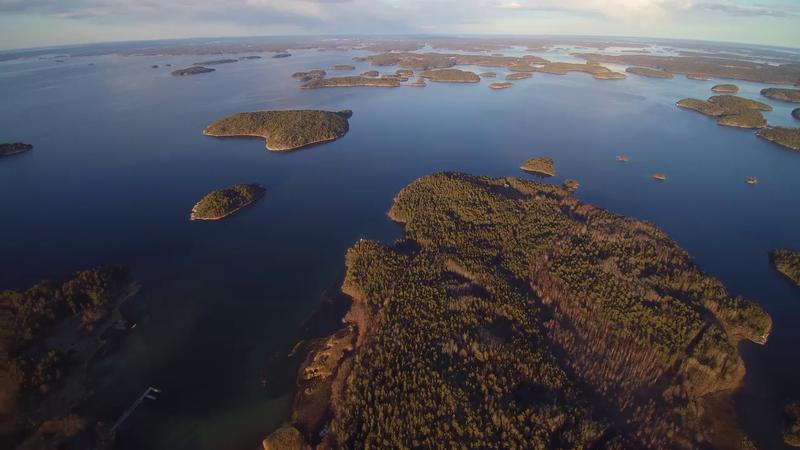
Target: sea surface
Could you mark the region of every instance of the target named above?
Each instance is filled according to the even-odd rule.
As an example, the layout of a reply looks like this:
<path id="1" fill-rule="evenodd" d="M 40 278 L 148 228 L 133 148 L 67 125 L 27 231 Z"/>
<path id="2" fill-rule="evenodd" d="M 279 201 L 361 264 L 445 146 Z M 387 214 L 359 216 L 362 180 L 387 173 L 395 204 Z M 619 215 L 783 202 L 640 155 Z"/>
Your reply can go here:
<path id="1" fill-rule="evenodd" d="M 625 80 L 599 81 L 579 72 L 564 76 L 537 74 L 502 92 L 489 89 L 490 78 L 472 86 L 429 83 L 427 88 L 359 88 L 304 90 L 290 76 L 293 72 L 347 63 L 364 52 L 302 50 L 282 59 L 265 58 L 215 66 L 215 73 L 175 78 L 169 72 L 215 56 L 136 56 L 36 57 L 0 62 L 0 141 L 33 143 L 34 151 L 0 160 L 0 288 L 22 288 L 42 278 L 62 278 L 75 271 L 105 264 L 129 265 L 143 288 L 124 308 L 135 327 L 125 332 L 113 353 L 92 367 L 94 394 L 86 410 L 114 420 L 150 385 L 162 389 L 156 401 L 146 401 L 119 430 L 120 449 L 256 449 L 264 436 L 288 418 L 293 391 L 264 389 L 272 356 L 286 353 L 301 336 L 301 324 L 319 303 L 321 293 L 342 277 L 345 250 L 361 238 L 393 242 L 403 231 L 385 216 L 395 194 L 411 181 L 436 171 L 462 171 L 482 175 L 531 177 L 517 169 L 528 158 L 547 154 L 555 160 L 557 175 L 546 182 L 579 179 L 577 198 L 618 213 L 650 221 L 667 231 L 707 272 L 723 281 L 732 293 L 756 300 L 773 316 L 774 326 L 768 345 L 741 344 L 748 372 L 735 404 L 745 426 L 760 448 L 781 449 L 781 407 L 787 400 L 800 400 L 800 290 L 774 271 L 767 253 L 778 247 L 800 249 L 800 154 L 756 138 L 753 132 L 717 126 L 713 119 L 676 108 L 675 101 L 685 97 L 707 98 L 716 81 L 666 80 L 629 76 Z M 201 135 L 210 121 L 235 112 L 288 108 L 352 109 L 349 134 L 334 142 L 290 153 L 269 153 L 260 139 L 218 139 Z M 187 219 L 192 205 L 208 191 L 241 182 L 259 182 L 268 189 L 264 200 L 223 222 L 192 222 Z M 769 123 L 792 126 L 791 105 L 759 97 L 760 84 L 737 81 L 743 96 L 772 104 Z M 539 53 L 554 60 L 572 60 L 567 54 Z M 668 180 L 656 183 L 650 174 L 664 171 Z M 357 74 L 370 68 L 366 62 L 355 62 Z M 759 185 L 745 185 L 746 176 L 758 176 Z M 616 162 L 617 154 L 629 155 L 629 163 Z"/>

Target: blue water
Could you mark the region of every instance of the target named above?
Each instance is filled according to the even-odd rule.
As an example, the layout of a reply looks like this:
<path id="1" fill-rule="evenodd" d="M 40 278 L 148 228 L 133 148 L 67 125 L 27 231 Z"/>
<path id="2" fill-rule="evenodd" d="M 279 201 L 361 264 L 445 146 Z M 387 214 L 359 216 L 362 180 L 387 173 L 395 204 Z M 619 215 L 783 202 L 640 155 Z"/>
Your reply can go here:
<path id="1" fill-rule="evenodd" d="M 580 181 L 580 200 L 658 224 L 733 292 L 759 301 L 773 317 L 774 329 L 767 346 L 741 344 L 748 368 L 745 386 L 735 397 L 744 424 L 761 448 L 782 448 L 780 410 L 787 399 L 800 399 L 796 374 L 800 364 L 800 290 L 779 276 L 770 265 L 767 252 L 777 247 L 799 248 L 800 154 L 758 139 L 749 131 L 719 127 L 709 118 L 675 108 L 674 102 L 683 97 L 707 98 L 714 81 L 662 80 L 632 76 L 620 81 L 599 81 L 581 73 L 559 76 L 537 74 L 506 91 L 490 91 L 487 79 L 476 85 L 429 84 L 427 88 L 300 90 L 290 73 L 348 62 L 358 53 L 307 50 L 284 59 L 268 58 L 217 66 L 213 74 L 176 78 L 168 72 L 208 57 L 93 56 L 68 58 L 62 63 L 35 58 L 0 62 L 0 141 L 32 142 L 34 151 L 0 161 L 0 288 L 22 287 L 34 281 L 102 264 L 125 264 L 132 268 L 143 289 L 126 307 L 137 322 L 113 355 L 99 362 L 92 372 L 97 388 L 90 407 L 113 419 L 149 385 L 163 389 L 162 397 L 141 407 L 119 433 L 124 448 L 182 449 L 255 448 L 263 437 L 288 417 L 292 393 L 267 394 L 259 383 L 270 355 L 288 349 L 300 336 L 300 325 L 317 304 L 321 292 L 341 276 L 345 250 L 361 237 L 391 242 L 403 231 L 384 216 L 396 192 L 414 179 L 436 171 L 457 170 L 479 174 L 527 176 L 517 169 L 524 159 L 547 154 L 556 160 L 556 184 L 570 177 Z M 269 153 L 259 139 L 213 139 L 200 133 L 211 120 L 239 111 L 288 108 L 353 109 L 349 135 L 333 143 L 286 154 Z M 239 182 L 259 182 L 268 189 L 264 200 L 221 223 L 188 222 L 190 207 L 208 191 Z M 789 114 L 793 106 L 758 97 L 760 84 L 737 82 L 743 95 L 773 104 L 770 123 L 796 126 Z M 649 177 L 653 171 L 665 172 L 669 178 L 660 184 Z M 758 186 L 745 185 L 744 177 L 758 176 Z M 614 160 L 622 152 L 631 158 L 626 165 Z M 357 63 L 357 73 L 368 69 L 367 63 Z"/>

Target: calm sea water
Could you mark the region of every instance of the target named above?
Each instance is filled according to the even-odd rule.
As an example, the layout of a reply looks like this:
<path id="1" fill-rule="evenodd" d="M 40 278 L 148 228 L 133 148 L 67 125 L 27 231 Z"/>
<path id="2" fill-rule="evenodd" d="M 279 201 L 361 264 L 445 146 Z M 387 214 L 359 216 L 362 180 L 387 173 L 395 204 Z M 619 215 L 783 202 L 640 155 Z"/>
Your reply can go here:
<path id="1" fill-rule="evenodd" d="M 429 84 L 428 88 L 300 90 L 290 73 L 349 62 L 356 52 L 295 51 L 291 58 L 255 60 L 217 66 L 215 73 L 177 79 L 168 72 L 208 57 L 73 57 L 60 64 L 48 58 L 0 62 L 0 140 L 34 143 L 35 151 L 0 161 L 0 288 L 22 287 L 36 280 L 102 264 L 130 265 L 143 288 L 125 307 L 138 325 L 125 336 L 116 352 L 96 365 L 92 373 L 97 389 L 89 409 L 114 418 L 149 385 L 163 389 L 160 398 L 141 407 L 120 431 L 121 447 L 144 449 L 252 449 L 289 415 L 292 392 L 266 393 L 260 382 L 271 354 L 287 350 L 300 337 L 300 324 L 318 304 L 320 293 L 342 274 L 344 253 L 359 237 L 392 242 L 403 231 L 384 216 L 396 192 L 409 182 L 436 171 L 457 170 L 479 174 L 525 176 L 517 168 L 524 159 L 542 154 L 554 157 L 558 174 L 551 182 L 579 179 L 578 198 L 618 213 L 655 222 L 690 252 L 705 271 L 721 279 L 731 291 L 761 302 L 775 320 L 768 346 L 741 344 L 749 373 L 735 401 L 746 427 L 761 448 L 782 448 L 780 410 L 785 400 L 800 399 L 800 290 L 776 274 L 767 253 L 776 246 L 800 249 L 798 194 L 800 190 L 800 155 L 757 139 L 752 132 L 720 127 L 711 119 L 675 108 L 674 101 L 687 96 L 706 98 L 714 82 L 650 79 L 633 76 L 621 81 L 597 81 L 584 74 L 561 76 L 537 74 L 506 91 L 490 91 L 487 79 L 476 85 Z M 260 140 L 205 138 L 200 132 L 210 121 L 233 112 L 285 108 L 353 109 L 350 133 L 334 143 L 287 154 L 269 153 Z M 228 220 L 209 224 L 187 221 L 190 208 L 206 192 L 238 182 L 259 182 L 267 187 L 266 199 Z M 769 122 L 792 126 L 791 105 L 758 98 L 759 84 L 738 82 L 744 95 L 774 105 Z M 669 178 L 660 184 L 649 177 L 653 171 L 664 171 Z M 745 185 L 744 177 L 758 176 L 758 186 Z M 621 152 L 631 157 L 626 165 L 614 160 Z M 356 63 L 358 72 L 368 69 L 367 63 Z"/>

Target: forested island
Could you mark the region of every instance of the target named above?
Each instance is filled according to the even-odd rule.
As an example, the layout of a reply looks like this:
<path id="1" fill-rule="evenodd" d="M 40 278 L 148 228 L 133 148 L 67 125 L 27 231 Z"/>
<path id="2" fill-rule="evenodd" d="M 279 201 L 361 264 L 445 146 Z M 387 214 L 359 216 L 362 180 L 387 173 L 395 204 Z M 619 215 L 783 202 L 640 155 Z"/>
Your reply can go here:
<path id="1" fill-rule="evenodd" d="M 786 444 L 796 447 L 800 447 L 800 402 L 792 403 L 786 406 L 784 410 L 784 419 L 785 421 L 783 437 Z"/>
<path id="2" fill-rule="evenodd" d="M 361 239 L 346 254 L 346 274 L 341 290 L 353 299 L 343 327 L 311 351 L 300 370 L 292 420 L 264 442 L 267 449 L 274 436 L 290 437 L 298 449 L 307 443 L 322 448 L 542 448 L 630 448 L 751 448 L 752 443 L 741 431 L 731 409 L 720 407 L 740 384 L 746 371 L 736 345 L 741 338 L 764 344 L 771 328 L 771 318 L 756 304 L 728 294 L 720 282 L 700 271 L 686 252 L 657 227 L 581 203 L 562 187 L 508 177 L 496 179 L 444 172 L 419 179 L 398 193 L 388 215 L 405 227 L 405 237 L 391 246 Z"/>
<path id="3" fill-rule="evenodd" d="M 771 259 L 776 269 L 781 273 L 800 287 L 800 251 L 795 251 L 784 249 L 779 249 L 772 252 Z"/>
<path id="4" fill-rule="evenodd" d="M 265 193 L 265 189 L 261 184 L 252 183 L 250 184 L 236 184 L 226 188 L 213 191 L 203 197 L 200 201 L 195 204 L 190 213 L 190 220 L 221 220 L 252 204 L 262 198 Z"/>
<path id="5" fill-rule="evenodd" d="M 639 75 L 652 78 L 671 79 L 674 77 L 671 73 L 661 70 L 644 67 L 629 67 L 624 70 L 628 73 Z"/>
<path id="6" fill-rule="evenodd" d="M 489 88 L 497 90 L 507 89 L 513 87 L 513 83 L 509 82 L 494 82 L 489 84 Z"/>
<path id="7" fill-rule="evenodd" d="M 378 78 L 362 76 L 347 76 L 343 77 L 316 78 L 301 86 L 305 89 L 330 88 L 335 87 L 396 87 L 400 86 L 400 81 L 396 78 L 388 78 L 384 77 Z"/>
<path id="8" fill-rule="evenodd" d="M 761 138 L 777 144 L 787 148 L 800 151 L 800 128 L 778 127 L 767 127 L 757 131 L 757 136 Z"/>
<path id="9" fill-rule="evenodd" d="M 191 67 L 175 70 L 170 73 L 174 76 L 185 76 L 201 74 L 213 72 L 217 69 L 200 66 L 191 66 Z"/>
<path id="10" fill-rule="evenodd" d="M 716 118 L 719 125 L 743 128 L 762 128 L 767 127 L 767 122 L 760 111 L 771 111 L 772 107 L 766 104 L 752 100 L 732 95 L 719 95 L 710 97 L 707 101 L 692 98 L 682 99 L 675 104 L 681 108 L 695 111 L 708 116 Z"/>
<path id="11" fill-rule="evenodd" d="M 344 71 L 346 71 L 355 70 L 355 66 L 348 64 L 337 64 L 332 67 L 333 70 Z"/>
<path id="12" fill-rule="evenodd" d="M 324 78 L 327 75 L 325 70 L 316 69 L 314 70 L 300 72 L 296 72 L 292 74 L 292 78 L 296 79 L 303 82 Z"/>
<path id="13" fill-rule="evenodd" d="M 555 175 L 554 161 L 549 157 L 536 157 L 528 160 L 524 162 L 520 169 L 526 172 L 548 177 L 551 177 Z"/>
<path id="14" fill-rule="evenodd" d="M 686 74 L 686 79 L 701 81 L 708 81 L 713 79 L 713 77 L 707 74 L 699 73 L 690 73 Z"/>
<path id="15" fill-rule="evenodd" d="M 427 70 L 420 73 L 420 77 L 436 82 L 457 83 L 476 83 L 480 81 L 480 77 L 473 72 L 460 70 L 461 69 L 439 69 L 435 70 Z"/>
<path id="16" fill-rule="evenodd" d="M 765 88 L 760 91 L 760 94 L 766 97 L 771 99 L 780 101 L 796 103 L 800 103 L 800 89 L 776 88 Z"/>
<path id="17" fill-rule="evenodd" d="M 223 64 L 227 64 L 239 62 L 239 59 L 229 58 L 225 59 L 222 59 L 205 61 L 194 63 L 193 66 L 219 65 Z"/>
<path id="18" fill-rule="evenodd" d="M 263 137 L 266 141 L 266 149 L 273 151 L 286 151 L 300 148 L 337 139 L 345 135 L 349 129 L 348 120 L 353 113 L 349 110 L 334 112 L 315 110 L 285 110 L 281 111 L 266 111 L 239 113 L 220 119 L 212 123 L 203 131 L 204 135 L 219 137 Z"/>
<path id="19" fill-rule="evenodd" d="M 738 93 L 739 89 L 737 85 L 733 84 L 719 84 L 712 87 L 710 90 L 716 93 L 729 94 L 734 94 Z"/>
<path id="20" fill-rule="evenodd" d="M 621 79 L 627 78 L 624 74 L 613 71 L 605 67 L 595 64 L 586 64 L 559 62 L 548 63 L 536 68 L 536 71 L 539 72 L 557 75 L 565 75 L 570 72 L 581 72 L 591 74 L 593 78 L 600 80 Z"/>
<path id="21" fill-rule="evenodd" d="M 531 73 L 523 72 L 519 72 L 517 73 L 513 73 L 506 75 L 505 80 L 510 81 L 514 81 L 532 78 L 533 74 Z"/>
<path id="22" fill-rule="evenodd" d="M 486 71 L 488 72 L 482 72 L 478 74 L 481 78 L 493 78 L 497 77 L 496 72 Z"/>
<path id="23" fill-rule="evenodd" d="M 18 143 L 0 143 L 0 157 L 5 156 L 9 156 L 18 154 L 23 153 L 29 151 L 33 149 L 33 145 L 24 143 L 16 142 Z"/>
<path id="24" fill-rule="evenodd" d="M 366 58 L 370 63 L 376 66 L 399 66 L 403 68 L 417 70 L 445 69 L 458 65 L 472 65 L 482 67 L 528 68 L 533 64 L 545 64 L 548 60 L 532 55 L 525 55 L 521 57 L 460 54 L 426 53 L 404 52 L 391 52 L 370 56 Z"/>
<path id="25" fill-rule="evenodd" d="M 4 419 L 0 428 L 0 448 L 97 448 L 110 438 L 107 428 L 95 424 L 90 417 L 78 416 L 75 411 L 92 387 L 86 385 L 86 376 L 89 366 L 107 341 L 106 333 L 114 327 L 124 329 L 125 323 L 118 310 L 123 301 L 132 296 L 138 289 L 125 267 L 109 266 L 77 272 L 67 279 L 58 281 L 44 280 L 26 289 L 0 291 L 0 416 Z"/>

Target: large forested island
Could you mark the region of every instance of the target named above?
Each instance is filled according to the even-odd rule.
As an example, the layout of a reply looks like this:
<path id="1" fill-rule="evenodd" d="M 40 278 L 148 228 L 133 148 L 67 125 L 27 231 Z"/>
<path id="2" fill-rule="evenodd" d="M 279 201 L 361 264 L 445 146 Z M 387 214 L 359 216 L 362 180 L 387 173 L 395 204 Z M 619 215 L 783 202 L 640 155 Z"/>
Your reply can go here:
<path id="1" fill-rule="evenodd" d="M 18 154 L 23 153 L 29 151 L 33 149 L 33 145 L 24 143 L 0 143 L 0 157 L 5 156 L 9 156 Z"/>
<path id="2" fill-rule="evenodd" d="M 797 103 L 800 103 L 800 89 L 776 88 L 765 88 L 760 91 L 761 95 L 774 100 Z"/>
<path id="3" fill-rule="evenodd" d="M 89 418 L 74 414 L 74 410 L 85 399 L 90 386 L 86 386 L 86 373 L 90 364 L 104 345 L 107 331 L 113 326 L 124 326 L 124 322 L 118 311 L 120 304 L 137 291 L 126 268 L 110 266 L 75 273 L 71 278 L 61 281 L 44 280 L 26 289 L 0 291 L 0 416 L 4 419 L 0 428 L 0 448 L 15 448 L 22 442 L 20 448 L 99 448 L 99 440 L 108 439 L 107 427 L 97 426 Z"/>
<path id="4" fill-rule="evenodd" d="M 476 73 L 457 69 L 438 69 L 436 70 L 428 70 L 420 73 L 420 77 L 436 82 L 457 83 L 476 83 L 480 81 L 480 77 Z"/>
<path id="5" fill-rule="evenodd" d="M 405 226 L 405 237 L 392 246 L 361 240 L 348 251 L 342 291 L 353 299 L 343 327 L 309 354 L 300 372 L 292 422 L 284 426 L 276 437 L 301 435 L 321 448 L 702 448 L 745 448 L 752 443 L 739 429 L 726 400 L 746 372 L 736 344 L 741 339 L 766 343 L 772 320 L 758 305 L 728 294 L 720 282 L 700 271 L 686 252 L 655 226 L 579 203 L 565 188 L 510 177 L 496 179 L 446 172 L 419 179 L 398 193 L 388 215 Z M 273 443 L 271 435 L 265 442 L 266 449 Z"/>
<path id="6" fill-rule="evenodd" d="M 710 97 L 707 101 L 690 98 L 682 99 L 675 104 L 681 108 L 695 111 L 705 115 L 717 118 L 717 123 L 720 125 L 742 128 L 763 128 L 767 126 L 767 122 L 760 111 L 771 111 L 772 107 L 766 104 L 756 101 L 732 95 L 719 95 Z"/>
<path id="7" fill-rule="evenodd" d="M 190 216 L 190 220 L 219 220 L 227 217 L 259 200 L 264 196 L 265 188 L 258 184 L 253 183 L 249 184 L 236 184 L 226 188 L 213 191 L 203 197 L 192 209 Z"/>
<path id="8" fill-rule="evenodd" d="M 674 77 L 671 73 L 661 70 L 644 67 L 628 67 L 625 72 L 652 78 L 671 79 Z"/>
<path id="9" fill-rule="evenodd" d="M 595 64 L 584 64 L 561 62 L 552 62 L 536 68 L 537 72 L 559 75 L 565 75 L 570 72 L 582 72 L 591 74 L 593 78 L 600 80 L 618 79 L 622 79 L 626 78 L 625 74 L 613 71 L 603 66 Z"/>
<path id="10" fill-rule="evenodd" d="M 768 127 L 761 129 L 756 133 L 758 137 L 791 149 L 800 151 L 800 128 L 780 127 Z"/>
<path id="11" fill-rule="evenodd" d="M 210 124 L 203 132 L 207 136 L 228 137 L 242 136 L 247 137 L 261 137 L 265 139 L 267 149 L 273 151 L 283 151 L 292 150 L 337 139 L 345 135 L 349 129 L 348 120 L 353 113 L 349 110 L 334 112 L 315 110 L 284 110 L 280 111 L 266 111 L 239 113 L 218 120 Z"/>
<path id="12" fill-rule="evenodd" d="M 302 86 L 303 89 L 329 88 L 334 87 L 397 87 L 401 85 L 397 78 L 377 78 L 369 76 L 345 76 L 343 77 L 319 78 L 312 79 Z"/>
<path id="13" fill-rule="evenodd" d="M 779 249 L 774 251 L 771 255 L 772 260 L 777 270 L 800 287 L 800 251 L 793 251 L 785 249 Z"/>

